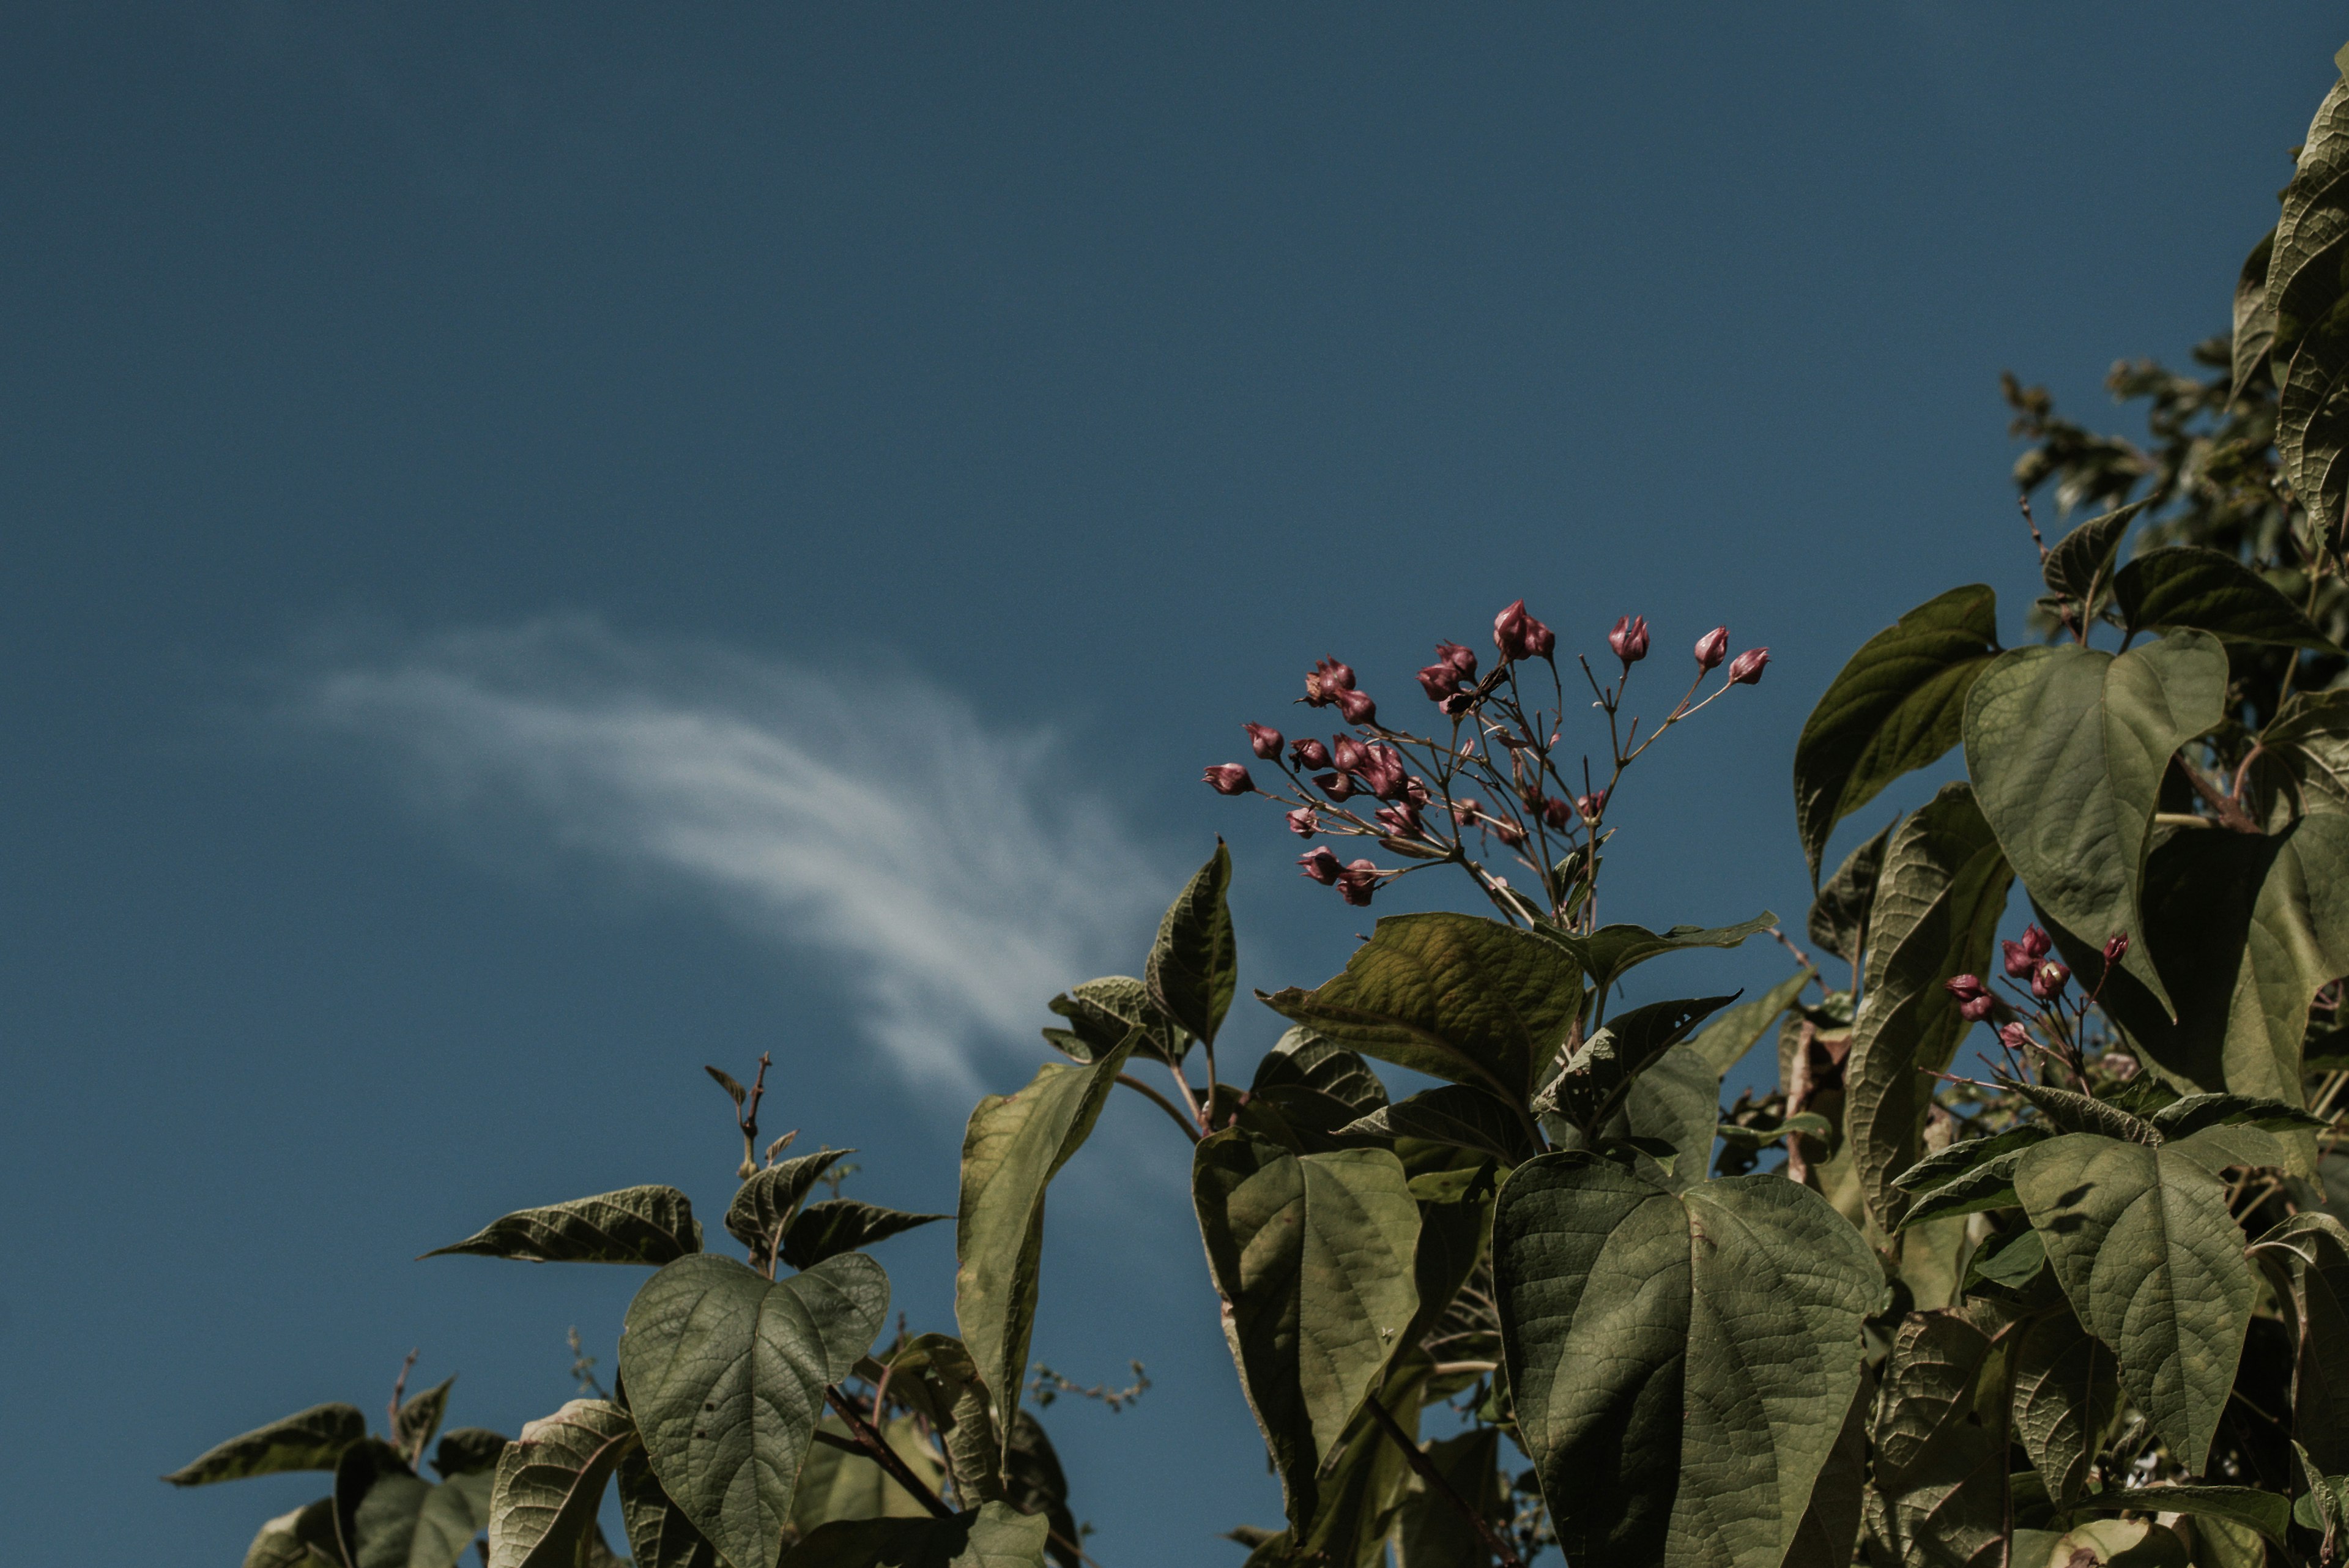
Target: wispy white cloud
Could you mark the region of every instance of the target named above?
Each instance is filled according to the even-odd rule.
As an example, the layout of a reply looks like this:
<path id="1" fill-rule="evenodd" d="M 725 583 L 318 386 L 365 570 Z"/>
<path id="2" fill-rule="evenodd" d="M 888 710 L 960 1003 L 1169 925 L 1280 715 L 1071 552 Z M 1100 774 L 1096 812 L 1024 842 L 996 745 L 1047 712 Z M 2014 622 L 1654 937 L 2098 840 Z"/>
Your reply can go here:
<path id="1" fill-rule="evenodd" d="M 575 618 L 402 640 L 331 658 L 303 685 L 302 711 L 313 721 L 386 745 L 437 806 L 470 815 L 512 809 L 569 849 L 708 895 L 755 935 L 831 963 L 864 1009 L 869 1033 L 912 1078 L 967 1091 L 981 1052 L 1033 1045 L 1043 1000 L 1079 979 L 1132 965 L 1167 880 L 1132 843 L 1104 802 L 1072 784 L 1068 760 L 1049 733 L 993 732 L 954 695 L 912 675 L 802 668 L 696 647 L 626 642 L 595 622 Z"/>

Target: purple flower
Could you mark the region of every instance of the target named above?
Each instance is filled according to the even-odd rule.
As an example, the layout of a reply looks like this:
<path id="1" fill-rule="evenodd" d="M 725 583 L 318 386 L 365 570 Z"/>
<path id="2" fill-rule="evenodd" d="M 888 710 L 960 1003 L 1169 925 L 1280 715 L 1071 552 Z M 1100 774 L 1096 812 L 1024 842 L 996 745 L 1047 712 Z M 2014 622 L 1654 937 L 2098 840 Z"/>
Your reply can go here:
<path id="1" fill-rule="evenodd" d="M 2053 948 L 2049 934 L 2034 924 L 2028 925 L 2021 941 L 2002 941 L 2003 969 L 2010 978 L 2024 979 L 2030 976 L 2041 960 L 2044 959 Z"/>
<path id="2" fill-rule="evenodd" d="M 2116 933 L 2109 939 L 2103 950 L 2103 959 L 2107 970 L 2120 963 L 2128 950 L 2130 939 L 2126 932 Z"/>
<path id="3" fill-rule="evenodd" d="M 1572 809 L 1565 800 L 1553 796 L 1546 796 L 1541 801 L 1539 809 L 1545 824 L 1552 830 L 1564 833 L 1572 824 Z"/>
<path id="4" fill-rule="evenodd" d="M 1252 792 L 1254 787 L 1249 773 L 1244 765 L 1234 763 L 1210 765 L 1204 772 L 1202 779 L 1221 794 L 1235 795 Z"/>
<path id="5" fill-rule="evenodd" d="M 1419 836 L 1423 831 L 1419 810 L 1405 801 L 1399 804 L 1380 808 L 1375 814 L 1376 819 L 1392 836 L 1407 839 Z"/>
<path id="6" fill-rule="evenodd" d="M 1331 754 L 1319 739 L 1305 737 L 1291 742 L 1289 747 L 1291 757 L 1299 768 L 1309 770 L 1325 769 L 1332 765 Z"/>
<path id="7" fill-rule="evenodd" d="M 1766 646 L 1746 650 L 1740 654 L 1731 662 L 1727 674 L 1729 682 L 1752 685 L 1757 683 L 1769 659 L 1769 650 Z"/>
<path id="8" fill-rule="evenodd" d="M 1958 975 L 1943 982 L 1945 990 L 1958 1000 L 1961 1015 L 1970 1022 L 1978 1022 L 1988 1016 L 1994 1007 L 1995 999 L 1979 977 L 1969 973 Z"/>
<path id="9" fill-rule="evenodd" d="M 1429 699 L 1439 703 L 1458 691 L 1461 676 L 1459 670 L 1448 661 L 1439 661 L 1419 670 L 1415 677 Z"/>
<path id="10" fill-rule="evenodd" d="M 1605 788 L 1577 797 L 1576 808 L 1579 815 L 1588 821 L 1596 821 L 1602 815 L 1608 801 L 1609 792 Z"/>
<path id="11" fill-rule="evenodd" d="M 2042 1001 L 2051 1001 L 2061 995 L 2070 978 L 2070 970 L 2059 961 L 2049 960 L 2041 963 L 2033 973 L 2031 984 L 2033 995 Z"/>
<path id="12" fill-rule="evenodd" d="M 1999 1030 L 1999 1037 L 2005 1046 L 2019 1054 L 2024 1053 L 2033 1044 L 2028 1028 L 2019 1021 L 2005 1025 Z"/>
<path id="13" fill-rule="evenodd" d="M 1625 667 L 1637 662 L 1647 655 L 1650 646 L 1650 631 L 1643 616 L 1619 618 L 1609 637 L 1609 646 Z"/>
<path id="14" fill-rule="evenodd" d="M 1375 703 L 1368 694 L 1349 688 L 1335 694 L 1334 700 L 1349 723 L 1361 725 L 1374 722 L 1376 712 Z"/>
<path id="15" fill-rule="evenodd" d="M 1367 748 L 1363 763 L 1358 771 L 1362 781 L 1379 799 L 1390 801 L 1402 800 L 1408 792 L 1408 778 L 1399 753 L 1392 746 L 1375 745 Z"/>
<path id="16" fill-rule="evenodd" d="M 1477 670 L 1477 658 L 1474 651 L 1459 644 L 1445 641 L 1436 644 L 1436 653 L 1440 659 L 1453 666 L 1463 679 L 1474 680 Z"/>
<path id="17" fill-rule="evenodd" d="M 1354 673 L 1350 667 L 1333 659 L 1323 658 L 1306 677 L 1306 702 L 1314 707 L 1325 706 L 1336 700 L 1340 692 L 1352 689 L 1355 680 Z"/>
<path id="18" fill-rule="evenodd" d="M 1261 760 L 1272 760 L 1277 758 L 1284 742 L 1284 738 L 1279 731 L 1267 726 L 1251 722 L 1244 722 L 1243 727 L 1248 735 L 1252 751 Z"/>
<path id="19" fill-rule="evenodd" d="M 1522 598 L 1514 602 L 1496 615 L 1494 624 L 1494 638 L 1503 662 L 1534 657 L 1547 657 L 1555 645 L 1555 635 L 1549 628 L 1528 613 Z"/>
<path id="20" fill-rule="evenodd" d="M 1481 809 L 1480 802 L 1472 797 L 1462 797 L 1452 802 L 1450 808 L 1455 826 L 1464 828 L 1474 822 Z"/>
<path id="21" fill-rule="evenodd" d="M 1324 885 L 1335 885 L 1341 874 L 1341 867 L 1332 850 L 1328 846 L 1318 846 L 1298 857 L 1301 874 Z"/>
<path id="22" fill-rule="evenodd" d="M 1356 792 L 1356 785 L 1351 776 L 1342 772 L 1335 772 L 1317 776 L 1313 782 L 1333 801 L 1344 801 Z"/>
<path id="23" fill-rule="evenodd" d="M 1728 631 L 1725 626 L 1716 628 L 1701 637 L 1694 646 L 1694 656 L 1702 671 L 1709 671 L 1720 664 L 1726 656 L 1728 642 Z"/>
<path id="24" fill-rule="evenodd" d="M 1338 769 L 1346 773 L 1359 773 L 1364 768 L 1368 754 L 1365 747 L 1359 742 L 1350 737 L 1341 735 L 1333 738 L 1330 753 Z"/>

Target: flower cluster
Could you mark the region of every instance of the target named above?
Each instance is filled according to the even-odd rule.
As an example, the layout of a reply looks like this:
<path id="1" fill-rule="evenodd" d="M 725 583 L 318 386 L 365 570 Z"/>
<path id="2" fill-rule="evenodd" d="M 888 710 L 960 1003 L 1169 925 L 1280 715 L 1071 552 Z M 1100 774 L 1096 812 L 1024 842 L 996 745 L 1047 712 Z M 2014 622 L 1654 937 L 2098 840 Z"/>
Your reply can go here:
<path id="1" fill-rule="evenodd" d="M 2003 978 L 2019 1000 L 2036 1003 L 2028 1010 L 2038 1029 L 2018 1017 L 2001 1024 L 1997 1039 L 2019 1072 L 2033 1052 L 2065 1066 L 2084 1089 L 2090 1080 L 2084 1043 L 2087 1012 L 2099 998 L 2105 981 L 2100 977 L 2095 989 L 2066 1006 L 2065 997 L 2073 971 L 2052 955 L 2054 942 L 2047 931 L 2032 923 L 2018 940 L 2001 941 Z M 1942 982 L 1945 991 L 1956 1000 L 1960 1014 L 1971 1023 L 1991 1017 L 2002 1004 L 1982 977 L 1965 972 Z M 2100 975 L 2107 978 L 2121 963 L 2130 945 L 2126 932 L 2113 935 L 2102 950 Z"/>
<path id="2" fill-rule="evenodd" d="M 1572 784 L 1562 770 L 1563 685 L 1556 658 L 1557 635 L 1518 599 L 1494 617 L 1490 669 L 1469 646 L 1442 640 L 1414 679 L 1441 721 L 1428 735 L 1383 722 L 1350 665 L 1324 657 L 1305 675 L 1303 706 L 1335 710 L 1350 732 L 1289 738 L 1269 724 L 1244 723 L 1251 755 L 1283 774 L 1270 790 L 1258 785 L 1247 763 L 1228 762 L 1206 767 L 1203 781 L 1223 795 L 1260 794 L 1282 805 L 1289 829 L 1303 839 L 1364 837 L 1410 865 L 1381 867 L 1368 857 L 1343 860 L 1328 843 L 1316 843 L 1298 860 L 1303 876 L 1337 889 L 1348 904 L 1366 907 L 1385 882 L 1433 864 L 1464 867 L 1506 918 L 1568 923 L 1595 921 L 1595 889 L 1604 819 L 1623 773 L 1660 734 L 1736 685 L 1754 684 L 1769 660 L 1766 647 L 1728 657 L 1728 628 L 1710 630 L 1692 647 L 1697 673 L 1686 692 L 1644 740 L 1636 716 L 1620 728 L 1621 705 L 1633 667 L 1650 655 L 1651 633 L 1644 616 L 1621 617 L 1606 639 L 1620 668 L 1617 680 L 1602 686 L 1585 660 L 1576 660 L 1607 720 L 1609 772 L 1599 784 L 1586 754 Z M 1506 857 L 1531 876 L 1523 889 L 1493 867 Z M 1720 688 L 1698 701 L 1698 688 L 1728 659 Z"/>

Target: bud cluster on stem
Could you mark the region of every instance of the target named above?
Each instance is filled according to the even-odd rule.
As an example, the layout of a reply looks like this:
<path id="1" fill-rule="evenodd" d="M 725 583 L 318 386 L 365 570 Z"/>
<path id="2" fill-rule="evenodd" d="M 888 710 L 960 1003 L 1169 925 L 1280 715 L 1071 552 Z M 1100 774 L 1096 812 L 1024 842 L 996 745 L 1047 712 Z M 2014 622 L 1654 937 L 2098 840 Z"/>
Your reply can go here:
<path id="1" fill-rule="evenodd" d="M 1350 905 L 1367 906 L 1383 884 L 1431 865 L 1455 865 L 1465 870 L 1506 919 L 1595 928 L 1599 849 L 1612 832 L 1604 823 L 1624 773 L 1665 730 L 1694 714 L 1734 685 L 1754 685 L 1768 661 L 1767 649 L 1750 649 L 1733 659 L 1717 688 L 1699 700 L 1698 688 L 1727 658 L 1727 628 L 1716 628 L 1695 643 L 1696 678 L 1644 739 L 1637 717 L 1621 726 L 1622 704 L 1632 668 L 1649 656 L 1651 634 L 1644 616 L 1622 616 L 1606 639 L 1621 669 L 1618 680 L 1602 687 L 1585 660 L 1577 660 L 1608 726 L 1603 780 L 1584 753 L 1569 780 L 1560 743 L 1565 705 L 1553 631 L 1517 599 L 1494 617 L 1495 664 L 1485 670 L 1475 649 L 1443 640 L 1414 679 L 1442 721 L 1424 735 L 1384 723 L 1350 664 L 1323 657 L 1304 678 L 1303 706 L 1336 710 L 1351 731 L 1291 739 L 1269 725 L 1244 723 L 1250 753 L 1284 775 L 1272 788 L 1260 787 L 1243 763 L 1221 763 L 1205 769 L 1204 781 L 1222 794 L 1259 794 L 1282 805 L 1288 829 L 1302 839 L 1367 837 L 1403 864 L 1382 867 L 1367 857 L 1343 861 L 1327 843 L 1316 843 L 1298 858 L 1301 875 L 1335 889 Z M 1506 858 L 1529 875 L 1519 887 L 1500 868 Z"/>
<path id="2" fill-rule="evenodd" d="M 2054 944 L 2048 931 L 2031 923 L 2019 940 L 2001 941 L 2002 981 L 2016 995 L 2018 1015 L 1997 1029 L 1997 1038 L 2016 1078 L 2028 1077 L 2033 1056 L 2059 1066 L 2084 1093 L 2092 1085 L 2085 1045 L 2089 1011 L 2098 1002 L 2106 980 L 2119 967 L 2130 945 L 2127 932 L 2115 933 L 2103 947 L 2098 983 L 2084 994 L 2068 995 L 2073 971 L 2052 955 Z M 1990 1018 L 2002 1005 L 1983 977 L 1961 973 L 1943 982 L 1943 989 L 1956 1001 L 1961 1016 L 1970 1023 Z"/>

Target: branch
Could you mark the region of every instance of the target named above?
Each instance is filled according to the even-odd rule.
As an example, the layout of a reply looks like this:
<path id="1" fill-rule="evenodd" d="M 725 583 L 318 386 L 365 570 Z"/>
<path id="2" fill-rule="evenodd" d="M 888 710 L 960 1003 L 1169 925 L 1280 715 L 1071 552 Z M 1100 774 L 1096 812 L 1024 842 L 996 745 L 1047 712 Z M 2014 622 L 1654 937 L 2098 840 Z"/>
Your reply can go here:
<path id="1" fill-rule="evenodd" d="M 1195 1144 L 1201 1140 L 1201 1135 L 1189 1117 L 1185 1116 L 1169 1099 L 1144 1083 L 1128 1075 L 1120 1073 L 1115 1081 L 1138 1092 L 1164 1110 L 1189 1139 Z"/>
<path id="2" fill-rule="evenodd" d="M 1412 1469 L 1447 1501 L 1471 1526 L 1502 1568 L 1525 1568 L 1522 1559 L 1477 1509 L 1458 1492 L 1385 1407 L 1375 1395 L 1367 1401 L 1367 1408 L 1389 1438 L 1400 1449 Z"/>
<path id="3" fill-rule="evenodd" d="M 910 1470 L 901 1457 L 885 1442 L 858 1408 L 835 1386 L 826 1388 L 826 1400 L 850 1428 L 862 1449 L 935 1517 L 947 1520 L 955 1516 L 952 1511 Z"/>

